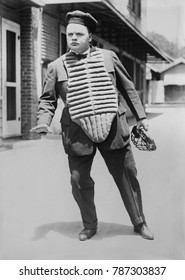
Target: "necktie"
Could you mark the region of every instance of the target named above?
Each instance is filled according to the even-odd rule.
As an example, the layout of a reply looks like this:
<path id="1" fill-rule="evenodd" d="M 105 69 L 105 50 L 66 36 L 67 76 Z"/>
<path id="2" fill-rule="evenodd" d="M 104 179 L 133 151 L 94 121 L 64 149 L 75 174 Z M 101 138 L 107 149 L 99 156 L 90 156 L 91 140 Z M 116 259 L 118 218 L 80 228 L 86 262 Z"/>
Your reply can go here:
<path id="1" fill-rule="evenodd" d="M 82 54 L 84 53 L 80 54 L 76 54 L 77 59 L 79 60 L 83 59 L 87 57 L 87 54 Z"/>

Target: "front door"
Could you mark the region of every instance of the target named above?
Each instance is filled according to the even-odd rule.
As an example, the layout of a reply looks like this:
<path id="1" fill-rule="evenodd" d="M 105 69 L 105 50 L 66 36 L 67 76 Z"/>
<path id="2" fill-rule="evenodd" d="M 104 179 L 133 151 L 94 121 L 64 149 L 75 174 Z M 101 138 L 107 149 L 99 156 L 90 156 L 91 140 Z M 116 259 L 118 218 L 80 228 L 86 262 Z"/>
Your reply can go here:
<path id="1" fill-rule="evenodd" d="M 3 137 L 7 137 L 19 135 L 21 134 L 20 108 L 20 25 L 8 20 L 4 19 L 2 21 L 2 63 L 3 67 L 2 72 L 2 82 L 3 89 L 2 87 L 3 97 Z"/>

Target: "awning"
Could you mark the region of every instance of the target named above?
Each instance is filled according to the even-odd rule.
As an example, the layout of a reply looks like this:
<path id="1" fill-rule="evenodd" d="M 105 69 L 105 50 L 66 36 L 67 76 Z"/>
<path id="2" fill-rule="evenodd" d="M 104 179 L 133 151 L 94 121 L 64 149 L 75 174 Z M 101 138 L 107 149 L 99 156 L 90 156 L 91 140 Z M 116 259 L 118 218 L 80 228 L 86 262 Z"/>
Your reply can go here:
<path id="1" fill-rule="evenodd" d="M 171 62 L 170 57 L 157 47 L 133 25 L 128 21 L 126 17 L 119 12 L 109 1 L 105 0 L 92 0 L 94 1 L 88 0 L 21 0 L 25 2 L 23 3 L 30 2 L 36 5 L 41 6 L 57 4 L 62 4 L 66 12 L 70 10 L 81 9 L 91 13 L 96 16 L 97 20 L 102 20 L 106 23 L 107 22 L 110 26 L 110 21 L 112 27 L 118 30 L 118 34 L 127 38 L 129 43 L 130 38 L 134 42 L 135 46 L 138 50 L 142 51 L 144 50 L 147 55 L 160 59 L 165 60 Z"/>

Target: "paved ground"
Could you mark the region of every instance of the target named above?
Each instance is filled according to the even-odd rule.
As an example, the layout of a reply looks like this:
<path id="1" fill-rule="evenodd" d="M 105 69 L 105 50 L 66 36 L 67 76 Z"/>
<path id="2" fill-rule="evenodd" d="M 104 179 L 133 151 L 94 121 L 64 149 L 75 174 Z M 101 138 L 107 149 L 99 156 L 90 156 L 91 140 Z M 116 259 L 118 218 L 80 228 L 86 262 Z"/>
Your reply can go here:
<path id="1" fill-rule="evenodd" d="M 144 240 L 134 232 L 115 185 L 107 170 L 103 161 L 97 152 L 92 171 L 92 175 L 96 183 L 96 203 L 99 220 L 99 229 L 97 235 L 92 239 L 86 242 L 78 241 L 77 236 L 82 227 L 79 211 L 72 197 L 67 162 L 60 139 L 43 138 L 39 140 L 14 143 L 14 149 L 0 152 L 0 235 L 1 259 L 51 259 L 146 259 L 185 259 L 185 194 L 184 190 L 185 174 L 184 168 L 185 164 L 185 128 L 184 124 L 185 114 L 185 107 L 165 108 L 151 108 L 147 110 L 150 121 L 150 132 L 155 138 L 158 149 L 154 152 L 142 152 L 133 148 L 138 170 L 138 175 L 142 189 L 145 213 L 148 223 L 155 234 L 155 241 Z"/>

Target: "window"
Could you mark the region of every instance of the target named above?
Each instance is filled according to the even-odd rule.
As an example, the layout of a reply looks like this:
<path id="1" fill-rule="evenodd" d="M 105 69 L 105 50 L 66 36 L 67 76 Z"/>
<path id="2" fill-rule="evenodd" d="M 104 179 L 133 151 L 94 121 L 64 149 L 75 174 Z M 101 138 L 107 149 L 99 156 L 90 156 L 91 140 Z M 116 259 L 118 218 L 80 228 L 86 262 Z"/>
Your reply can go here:
<path id="1" fill-rule="evenodd" d="M 141 0 L 129 0 L 128 7 L 131 11 L 133 13 L 138 17 L 141 17 Z"/>
<path id="2" fill-rule="evenodd" d="M 7 43 L 6 41 L 7 47 L 7 56 L 6 54 L 7 60 L 7 81 L 10 82 L 16 82 L 16 33 L 8 30 L 6 32 Z"/>
<path id="3" fill-rule="evenodd" d="M 16 33 L 12 31 L 6 30 L 6 44 L 7 48 L 6 53 L 6 60 L 7 70 L 6 68 L 7 76 L 7 82 L 10 82 L 10 86 L 7 86 L 7 106 L 6 110 L 7 114 L 6 119 L 8 121 L 12 121 L 16 120 L 17 115 L 16 110 L 16 86 L 15 88 L 16 80 Z"/>
<path id="4" fill-rule="evenodd" d="M 16 111 L 16 88 L 14 87 L 7 87 L 7 121 L 17 120 L 16 119 L 17 114 Z"/>
<path id="5" fill-rule="evenodd" d="M 62 26 L 60 26 L 60 55 L 61 55 L 67 52 L 67 48 L 66 35 L 65 28 Z"/>

